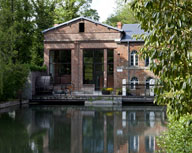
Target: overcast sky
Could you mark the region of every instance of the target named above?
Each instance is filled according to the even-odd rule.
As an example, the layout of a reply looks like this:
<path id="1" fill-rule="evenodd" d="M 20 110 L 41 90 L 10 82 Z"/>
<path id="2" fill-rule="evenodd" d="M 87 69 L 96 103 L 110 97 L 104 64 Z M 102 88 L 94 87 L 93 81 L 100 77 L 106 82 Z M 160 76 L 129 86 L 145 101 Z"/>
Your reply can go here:
<path id="1" fill-rule="evenodd" d="M 112 14 L 115 8 L 116 4 L 115 5 L 115 0 L 92 0 L 92 8 L 97 10 L 99 14 L 100 18 L 100 22 L 102 22 L 106 20 L 107 18 L 108 16 L 109 18 L 110 14 Z"/>

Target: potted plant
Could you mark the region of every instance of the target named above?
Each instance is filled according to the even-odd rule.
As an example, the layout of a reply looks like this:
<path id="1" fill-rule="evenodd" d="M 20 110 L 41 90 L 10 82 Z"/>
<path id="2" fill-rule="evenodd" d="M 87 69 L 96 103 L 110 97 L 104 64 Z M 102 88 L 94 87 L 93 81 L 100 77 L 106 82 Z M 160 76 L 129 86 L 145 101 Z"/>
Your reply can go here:
<path id="1" fill-rule="evenodd" d="M 102 92 L 103 95 L 107 95 L 111 94 L 112 90 L 113 92 L 113 88 L 104 88 L 103 87 Z"/>
<path id="2" fill-rule="evenodd" d="M 116 95 L 122 95 L 122 88 L 118 88 L 117 90 L 116 88 Z"/>

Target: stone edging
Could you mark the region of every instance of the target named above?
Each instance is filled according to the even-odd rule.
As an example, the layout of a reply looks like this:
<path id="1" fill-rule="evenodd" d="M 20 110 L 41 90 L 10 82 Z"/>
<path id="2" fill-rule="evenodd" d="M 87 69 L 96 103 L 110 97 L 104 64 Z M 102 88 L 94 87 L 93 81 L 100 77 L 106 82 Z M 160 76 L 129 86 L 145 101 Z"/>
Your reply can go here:
<path id="1" fill-rule="evenodd" d="M 0 104 L 0 109 L 9 107 L 13 106 L 20 105 L 20 102 L 18 101 L 10 101 L 8 102 L 7 102 Z M 30 102 L 28 100 L 24 100 L 23 99 L 22 104 L 27 104 Z"/>

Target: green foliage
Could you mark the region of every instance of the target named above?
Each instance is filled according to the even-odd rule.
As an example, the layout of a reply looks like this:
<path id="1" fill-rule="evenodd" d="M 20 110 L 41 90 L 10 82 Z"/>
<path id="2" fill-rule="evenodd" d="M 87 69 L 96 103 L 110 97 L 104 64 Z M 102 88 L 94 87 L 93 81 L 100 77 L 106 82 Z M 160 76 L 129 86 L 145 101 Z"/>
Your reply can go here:
<path id="1" fill-rule="evenodd" d="M 125 3 L 125 5 L 122 1 L 118 1 L 117 3 L 116 1 L 117 5 L 116 12 L 109 17 L 107 19 L 105 22 L 107 24 L 111 25 L 115 27 L 117 26 L 117 22 L 122 22 L 122 24 L 131 24 L 138 23 L 138 21 L 134 15 L 133 11 L 130 8 L 130 3 Z"/>
<path id="2" fill-rule="evenodd" d="M 178 120 L 171 120 L 168 126 L 169 129 L 163 134 L 158 139 L 158 144 L 161 148 L 162 149 L 158 151 L 160 152 L 167 153 L 191 153 L 192 151 L 192 115 L 188 115 L 185 115 Z"/>
<path id="3" fill-rule="evenodd" d="M 122 88 L 117 88 L 116 91 L 116 95 L 122 95 Z"/>
<path id="4" fill-rule="evenodd" d="M 29 72 L 28 66 L 23 64 L 7 64 L 9 65 L 4 65 L 3 70 L 2 81 L 3 79 L 3 86 L 1 88 L 2 92 L 0 94 L 0 101 L 9 99 L 10 98 L 17 98 L 18 94 L 18 93 L 24 86 L 27 80 L 27 79 Z"/>
<path id="5" fill-rule="evenodd" d="M 8 116 L 8 113 L 3 113 L 5 114 L 1 114 L 0 119 L 0 128 L 1 126 L 0 135 L 1 135 L 0 140 L 0 152 L 3 153 L 33 153 L 35 152 L 31 150 L 31 146 L 29 142 L 30 142 L 29 136 L 27 132 L 27 130 L 21 121 L 17 120 L 19 119 L 16 120 Z"/>
<path id="6" fill-rule="evenodd" d="M 132 7 L 137 17 L 141 22 L 141 28 L 150 33 L 142 37 L 145 41 L 144 47 L 141 51 L 142 55 L 144 58 L 147 56 L 151 57 L 151 61 L 155 61 L 150 64 L 150 68 L 159 78 L 158 86 L 155 90 L 156 96 L 155 102 L 162 105 L 167 105 L 167 111 L 168 115 L 173 115 L 177 120 L 182 115 L 188 113 L 192 113 L 192 88 L 191 84 L 192 76 L 192 57 L 191 59 L 192 45 L 191 41 L 192 35 L 192 1 L 184 0 L 171 0 L 167 1 L 157 0 L 135 0 Z"/>
<path id="7" fill-rule="evenodd" d="M 46 71 L 47 69 L 48 68 L 44 65 L 45 66 L 40 66 L 32 64 L 30 64 L 29 67 L 30 70 L 33 71 Z"/>
<path id="8" fill-rule="evenodd" d="M 0 7 L 1 5 L 0 14 L 0 21 L 1 19 L 0 26 L 0 49 L 3 54 L 8 58 L 12 58 L 12 60 L 21 62 L 22 63 L 29 63 L 31 59 L 30 55 L 31 51 L 32 41 L 33 38 L 31 34 L 32 34 L 33 30 L 33 25 L 31 24 L 32 12 L 32 7 L 28 0 L 16 0 L 12 1 L 8 0 L 0 0 Z"/>
<path id="9" fill-rule="evenodd" d="M 92 0 L 59 0 L 59 1 L 55 10 L 55 23 L 62 23 L 70 20 L 77 17 L 81 16 L 88 17 L 95 20 L 99 20 L 99 16 L 96 10 L 92 9 L 91 10 L 91 6 Z"/>
<path id="10" fill-rule="evenodd" d="M 34 14 L 34 24 L 35 22 L 34 34 L 32 50 L 32 59 L 31 63 L 37 65 L 41 66 L 43 63 L 43 38 L 44 40 L 43 36 L 42 31 L 53 26 L 54 24 L 54 17 L 55 13 L 56 1 L 52 0 L 41 0 L 35 1 L 37 0 L 32 0 L 33 9 L 35 13 Z"/>
<path id="11" fill-rule="evenodd" d="M 82 16 L 87 17 L 93 20 L 98 21 L 99 19 L 100 18 L 98 13 L 97 10 L 93 9 L 89 9 L 85 10 L 79 14 Z"/>

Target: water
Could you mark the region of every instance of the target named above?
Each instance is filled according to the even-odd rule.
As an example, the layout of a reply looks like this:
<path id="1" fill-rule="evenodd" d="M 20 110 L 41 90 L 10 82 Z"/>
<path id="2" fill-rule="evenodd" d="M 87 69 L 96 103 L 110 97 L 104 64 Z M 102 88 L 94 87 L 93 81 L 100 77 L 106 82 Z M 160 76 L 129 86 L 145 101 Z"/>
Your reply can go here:
<path id="1" fill-rule="evenodd" d="M 137 106 L 105 108 L 95 108 L 68 106 L 34 106 L 32 107 L 9 111 L 8 113 L 0 113 L 0 153 L 153 153 L 157 149 L 156 138 L 162 131 L 166 130 L 166 119 L 165 110 L 163 107 L 149 106 Z"/>

